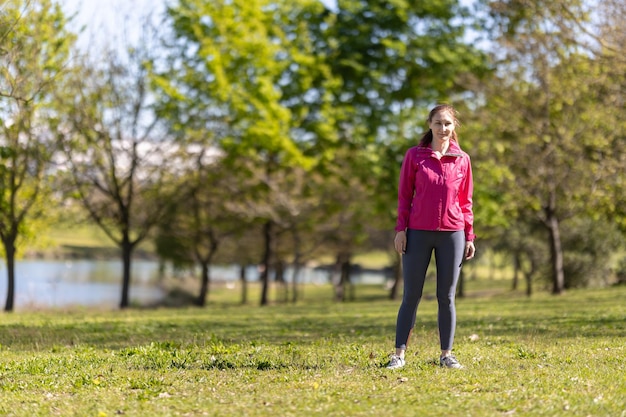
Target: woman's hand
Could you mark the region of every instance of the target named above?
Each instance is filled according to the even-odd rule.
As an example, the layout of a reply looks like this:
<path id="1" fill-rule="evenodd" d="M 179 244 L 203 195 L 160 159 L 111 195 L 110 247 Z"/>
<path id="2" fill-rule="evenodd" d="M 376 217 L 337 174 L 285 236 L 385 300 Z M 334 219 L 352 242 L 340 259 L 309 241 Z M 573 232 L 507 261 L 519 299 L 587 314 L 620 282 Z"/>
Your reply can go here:
<path id="1" fill-rule="evenodd" d="M 473 258 L 475 254 L 475 247 L 473 242 L 472 241 L 468 241 L 465 245 L 465 259 L 468 260 Z"/>
<path id="2" fill-rule="evenodd" d="M 406 249 L 406 232 L 404 231 L 398 231 L 394 239 L 394 246 L 396 251 L 401 255 L 405 253 Z"/>

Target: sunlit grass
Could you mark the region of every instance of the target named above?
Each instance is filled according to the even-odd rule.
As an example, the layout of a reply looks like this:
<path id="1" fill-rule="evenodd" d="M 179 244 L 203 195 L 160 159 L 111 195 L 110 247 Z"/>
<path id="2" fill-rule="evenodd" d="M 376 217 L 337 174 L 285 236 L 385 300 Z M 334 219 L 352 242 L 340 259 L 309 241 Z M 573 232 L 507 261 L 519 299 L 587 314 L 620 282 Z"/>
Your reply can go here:
<path id="1" fill-rule="evenodd" d="M 357 264 L 365 268 L 370 268 L 374 269 L 386 267 L 392 264 L 395 261 L 392 257 L 393 252 L 379 251 L 373 251 L 364 254 L 360 254 L 356 255 L 353 259 L 353 263 Z"/>
<path id="2" fill-rule="evenodd" d="M 479 295 L 477 282 L 467 298 L 458 301 L 458 322 L 455 352 L 467 369 L 460 371 L 441 369 L 435 363 L 438 352 L 436 301 L 430 296 L 422 301 L 405 368 L 392 372 L 383 368 L 392 349 L 398 301 L 386 300 L 386 292 L 376 287 L 357 288 L 357 301 L 341 303 L 330 302 L 330 287 L 304 287 L 304 299 L 296 305 L 275 303 L 265 307 L 256 306 L 256 298 L 247 306 L 237 306 L 238 289 L 216 288 L 208 308 L 108 311 L 74 310 L 18 313 L 0 315 L 0 415 L 29 416 L 67 415 L 106 416 L 122 415 L 145 416 L 197 415 L 226 416 L 379 416 L 383 415 L 458 416 L 522 415 L 527 416 L 626 416 L 626 288 L 569 292 L 558 298 L 542 292 L 529 299 L 501 288 L 488 297 Z M 221 297 L 234 290 L 229 299 Z"/>
<path id="3" fill-rule="evenodd" d="M 95 225 L 89 224 L 79 224 L 68 222 L 61 222 L 44 231 L 43 235 L 36 241 L 30 242 L 24 249 L 25 254 L 34 251 L 39 251 L 45 254 L 53 253 L 57 256 L 61 256 L 65 253 L 71 253 L 73 258 L 77 256 L 88 258 L 117 258 L 119 255 L 119 249 L 113 241 L 102 229 Z M 149 240 L 145 240 L 139 244 L 138 250 L 144 253 L 154 251 L 154 244 Z"/>
<path id="4" fill-rule="evenodd" d="M 114 247 L 113 243 L 99 227 L 91 225 L 73 225 L 67 224 L 66 227 L 59 227 L 51 228 L 47 233 L 49 240 L 54 244 L 58 246 L 72 246 L 95 247 Z"/>

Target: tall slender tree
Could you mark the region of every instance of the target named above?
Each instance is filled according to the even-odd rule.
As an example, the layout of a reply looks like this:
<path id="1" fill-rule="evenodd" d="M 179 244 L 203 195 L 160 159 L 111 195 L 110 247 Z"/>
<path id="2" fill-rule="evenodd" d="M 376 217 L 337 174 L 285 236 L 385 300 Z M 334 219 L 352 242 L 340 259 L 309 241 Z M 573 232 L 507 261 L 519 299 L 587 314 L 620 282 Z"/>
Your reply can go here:
<path id="1" fill-rule="evenodd" d="M 174 149 L 152 108 L 153 99 L 149 94 L 148 66 L 150 49 L 146 44 L 127 49 L 127 55 L 122 50 L 109 48 L 77 68 L 73 78 L 65 85 L 66 91 L 71 92 L 71 99 L 63 101 L 66 111 L 60 132 L 69 179 L 75 191 L 74 195 L 90 217 L 119 248 L 122 262 L 122 283 L 120 309 L 130 306 L 131 266 L 134 251 L 159 222 L 171 201 L 174 190 L 168 185 L 170 157 Z"/>
<path id="2" fill-rule="evenodd" d="M 14 307 L 15 287 L 15 259 L 18 248 L 18 238 L 24 235 L 30 221 L 40 216 L 46 209 L 44 202 L 56 146 L 53 133 L 58 112 L 54 99 L 57 86 L 67 72 L 66 68 L 70 57 L 70 49 L 76 37 L 67 28 L 68 21 L 59 5 L 47 0 L 32 0 L 25 2 L 10 2 L 3 4 L 0 16 L 0 217 L 0 235 L 6 256 L 8 287 L 5 310 L 12 311 Z"/>

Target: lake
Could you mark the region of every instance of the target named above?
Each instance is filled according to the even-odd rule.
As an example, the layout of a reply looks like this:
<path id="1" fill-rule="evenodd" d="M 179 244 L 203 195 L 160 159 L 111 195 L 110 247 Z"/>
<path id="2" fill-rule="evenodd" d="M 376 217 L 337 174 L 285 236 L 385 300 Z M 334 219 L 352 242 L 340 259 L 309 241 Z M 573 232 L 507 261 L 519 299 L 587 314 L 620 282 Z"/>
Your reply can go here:
<path id="1" fill-rule="evenodd" d="M 121 299 L 121 281 L 122 269 L 121 260 L 56 260 L 28 259 L 16 261 L 16 273 L 15 310 L 25 310 L 41 307 L 94 306 L 109 308 L 117 308 Z M 165 293 L 158 285 L 161 270 L 158 261 L 134 260 L 132 264 L 132 279 L 129 297 L 132 303 L 142 305 L 154 303 L 164 298 Z M 329 279 L 329 268 L 303 268 L 297 281 L 305 283 L 326 283 Z M 237 266 L 211 266 L 211 281 L 235 281 L 239 279 L 239 271 Z M 353 282 L 373 284 L 383 283 L 386 278 L 382 271 L 370 271 L 358 269 L 353 274 Z M 6 266 L 3 261 L 0 265 L 0 301 L 3 307 L 6 301 L 7 285 L 7 275 Z M 255 266 L 250 266 L 245 270 L 248 281 L 253 282 L 259 280 L 259 269 Z M 289 267 L 286 271 L 286 280 L 292 281 L 292 271 Z M 165 274 L 172 274 L 171 269 L 165 268 Z"/>
<path id="2" fill-rule="evenodd" d="M 16 262 L 15 297 L 15 310 L 42 307 L 87 306 L 118 307 L 121 299 L 121 278 L 122 272 L 121 261 L 71 260 L 20 260 Z M 129 295 L 131 300 L 140 304 L 148 304 L 164 298 L 164 293 L 156 284 L 158 277 L 158 263 L 151 261 L 134 261 L 132 268 L 132 284 Z M 7 275 L 6 266 L 3 262 L 0 268 L 0 300 L 4 306 L 7 292 Z"/>

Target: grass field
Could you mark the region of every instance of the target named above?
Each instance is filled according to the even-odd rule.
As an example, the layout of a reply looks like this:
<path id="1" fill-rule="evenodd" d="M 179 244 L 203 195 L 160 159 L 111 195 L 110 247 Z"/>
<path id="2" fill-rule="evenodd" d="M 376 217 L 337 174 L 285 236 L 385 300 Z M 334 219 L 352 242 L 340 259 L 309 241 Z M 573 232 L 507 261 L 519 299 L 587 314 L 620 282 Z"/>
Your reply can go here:
<path id="1" fill-rule="evenodd" d="M 465 370 L 440 369 L 437 365 L 436 301 L 431 298 L 422 301 L 405 368 L 391 372 L 383 367 L 392 350 L 398 302 L 384 299 L 383 292 L 373 289 L 357 289 L 357 301 L 342 303 L 329 302 L 330 287 L 306 287 L 304 301 L 295 305 L 239 306 L 219 290 L 211 294 L 211 306 L 199 308 L 110 311 L 82 310 L 29 312 L 0 315 L 0 415 L 7 416 L 389 416 L 626 416 L 626 287 L 572 292 L 556 297 L 543 293 L 530 298 L 505 292 L 487 297 L 473 294 L 457 303 L 458 321 L 455 351 Z"/>

